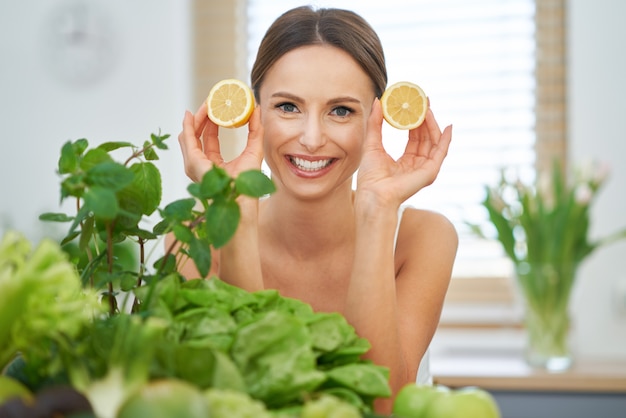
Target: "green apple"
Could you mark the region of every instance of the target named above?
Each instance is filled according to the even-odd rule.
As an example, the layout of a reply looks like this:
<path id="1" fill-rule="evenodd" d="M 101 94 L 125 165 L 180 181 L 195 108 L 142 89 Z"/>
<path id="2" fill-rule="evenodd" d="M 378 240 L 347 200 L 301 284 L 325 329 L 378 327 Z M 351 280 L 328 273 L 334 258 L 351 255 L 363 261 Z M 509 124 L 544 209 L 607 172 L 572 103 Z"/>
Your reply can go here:
<path id="1" fill-rule="evenodd" d="M 185 381 L 173 379 L 163 379 L 149 382 L 125 401 L 118 413 L 117 418 L 138 418 L 142 417 L 161 418 L 181 417 L 190 418 L 205 418 L 210 416 L 209 406 L 200 390 Z"/>
<path id="2" fill-rule="evenodd" d="M 467 387 L 451 391 L 432 400 L 429 404 L 425 412 L 425 417 L 434 418 L 501 418 L 501 414 L 498 406 L 492 395 L 485 390 L 477 387 Z"/>
<path id="3" fill-rule="evenodd" d="M 33 395 L 28 388 L 18 381 L 12 378 L 5 375 L 0 375 L 0 404 L 1 404 L 10 399 L 18 397 L 29 401 L 33 401 Z"/>
<path id="4" fill-rule="evenodd" d="M 393 408 L 393 416 L 400 418 L 426 418 L 425 412 L 431 401 L 439 396 L 449 393 L 450 389 L 442 385 L 420 385 L 411 383 L 403 387 L 398 393 L 394 401 Z"/>

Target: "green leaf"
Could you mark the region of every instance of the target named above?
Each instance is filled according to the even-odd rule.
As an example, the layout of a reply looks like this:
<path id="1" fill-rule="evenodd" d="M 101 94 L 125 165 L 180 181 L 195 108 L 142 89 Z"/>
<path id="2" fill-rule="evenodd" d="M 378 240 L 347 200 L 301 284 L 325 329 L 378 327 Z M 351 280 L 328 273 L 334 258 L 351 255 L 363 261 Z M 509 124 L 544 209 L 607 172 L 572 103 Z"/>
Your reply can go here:
<path id="1" fill-rule="evenodd" d="M 129 170 L 133 175 L 132 181 L 122 190 L 118 194 L 121 206 L 131 212 L 146 215 L 151 215 L 158 207 L 160 203 L 162 195 L 161 177 L 158 169 L 154 164 L 147 162 L 140 162 L 132 165 Z"/>
<path id="2" fill-rule="evenodd" d="M 391 395 L 391 392 L 388 381 L 388 370 L 382 367 L 366 363 L 360 364 L 350 364 L 332 369 L 327 372 L 328 377 L 342 386 L 351 389 L 360 394 L 375 397 L 387 397 Z"/>
<path id="3" fill-rule="evenodd" d="M 115 218 L 119 211 L 119 205 L 114 192 L 106 188 L 98 186 L 94 186 L 87 191 L 84 196 L 85 202 L 85 207 L 92 211 L 95 217 L 106 220 L 111 220 Z"/>
<path id="4" fill-rule="evenodd" d="M 134 176 L 133 172 L 121 164 L 111 161 L 105 161 L 90 168 L 87 172 L 86 182 L 91 185 L 101 186 L 116 191 L 121 190 L 133 181 Z"/>
<path id="5" fill-rule="evenodd" d="M 205 200 L 201 198 L 202 193 L 201 192 L 201 187 L 199 183 L 192 183 L 188 185 L 187 190 L 191 196 L 192 196 L 200 200 Z"/>
<path id="6" fill-rule="evenodd" d="M 238 193 L 241 194 L 252 197 L 260 197 L 275 192 L 276 189 L 273 181 L 259 170 L 251 170 L 240 173 L 239 175 L 235 180 L 235 188 Z"/>
<path id="7" fill-rule="evenodd" d="M 39 216 L 39 220 L 45 221 L 56 222 L 68 222 L 73 220 L 75 218 L 63 213 L 44 213 Z"/>
<path id="8" fill-rule="evenodd" d="M 212 259 L 211 248 L 208 241 L 200 239 L 194 237 L 189 244 L 189 254 L 195 264 L 198 271 L 202 277 L 206 277 L 210 271 Z"/>
<path id="9" fill-rule="evenodd" d="M 131 228 L 126 231 L 127 235 L 131 236 L 135 236 L 145 241 L 148 240 L 152 240 L 157 238 L 157 234 L 154 233 L 140 228 Z"/>
<path id="10" fill-rule="evenodd" d="M 88 140 L 84 138 L 75 141 L 73 144 L 74 151 L 77 156 L 81 156 L 87 149 L 89 144 L 88 145 Z"/>
<path id="11" fill-rule="evenodd" d="M 105 261 L 107 253 L 103 251 L 92 259 L 85 267 L 81 273 L 81 281 L 83 286 L 87 286 L 92 278 L 93 278 L 97 271 L 100 267 Z"/>
<path id="12" fill-rule="evenodd" d="M 149 161 L 152 161 L 160 159 L 152 146 L 152 142 L 147 141 L 145 142 L 144 143 L 144 148 L 143 154 L 145 159 Z"/>
<path id="13" fill-rule="evenodd" d="M 236 231 L 240 218 L 240 209 L 236 201 L 232 201 L 216 200 L 213 204 L 209 206 L 206 212 L 206 224 L 205 224 L 207 236 L 215 248 L 220 248 L 232 238 Z"/>
<path id="14" fill-rule="evenodd" d="M 174 375 L 180 379 L 190 382 L 203 389 L 211 387 L 220 387 L 240 391 L 245 391 L 245 387 L 240 373 L 229 357 L 218 351 L 205 347 L 198 347 L 191 344 L 183 344 L 173 345 L 160 345 L 157 355 L 165 370 L 165 375 Z"/>
<path id="15" fill-rule="evenodd" d="M 161 215 L 169 222 L 180 222 L 187 221 L 193 219 L 193 215 L 192 211 L 196 203 L 195 199 L 191 198 L 186 198 L 174 201 L 169 204 L 161 211 Z"/>
<path id="16" fill-rule="evenodd" d="M 153 263 L 153 268 L 161 273 L 166 274 L 172 273 L 176 271 L 176 258 L 173 254 L 169 254 L 162 257 Z"/>
<path id="17" fill-rule="evenodd" d="M 361 358 L 371 347 L 371 345 L 367 339 L 363 338 L 358 338 L 357 340 L 348 345 L 339 348 L 331 352 L 323 353 L 318 357 L 318 364 L 322 367 L 327 368 L 336 367 L 342 365 L 359 362 Z"/>
<path id="18" fill-rule="evenodd" d="M 167 150 L 168 146 L 163 142 L 171 136 L 168 134 L 162 135 L 159 135 L 151 134 L 151 139 L 156 148 L 163 150 Z"/>
<path id="19" fill-rule="evenodd" d="M 72 143 L 69 141 L 62 146 L 61 153 L 58 163 L 58 170 L 60 174 L 64 174 L 73 173 L 78 167 L 78 158 L 73 147 Z"/>
<path id="20" fill-rule="evenodd" d="M 337 313 L 319 313 L 313 317 L 308 324 L 309 330 L 312 336 L 313 344 L 314 348 L 323 352 L 330 352 L 350 343 L 356 340 L 357 336 L 353 327 L 348 324 L 344 316 Z"/>
<path id="21" fill-rule="evenodd" d="M 96 166 L 103 163 L 108 162 L 113 162 L 112 157 L 105 151 L 102 149 L 96 148 L 88 151 L 84 156 L 80 162 L 80 166 L 82 170 L 87 171 Z"/>
<path id="22" fill-rule="evenodd" d="M 305 324 L 298 318 L 287 313 L 273 310 L 255 321 L 242 326 L 236 333 L 231 350 L 232 357 L 239 369 L 246 371 L 243 376 L 250 394 L 254 397 L 262 400 L 270 407 L 282 405 L 298 398 L 304 392 L 311 391 L 318 387 L 325 379 L 324 373 L 316 369 L 315 356 L 312 349 L 311 337 Z"/>
<path id="23" fill-rule="evenodd" d="M 89 216 L 84 220 L 79 241 L 79 249 L 83 251 L 87 248 L 92 237 L 94 232 L 95 220 L 93 216 Z"/>
<path id="24" fill-rule="evenodd" d="M 153 227 L 153 234 L 158 235 L 162 235 L 169 231 L 170 226 L 170 222 L 168 220 L 164 219 L 159 222 Z"/>
<path id="25" fill-rule="evenodd" d="M 126 292 L 130 291 L 137 286 L 137 277 L 135 274 L 128 272 L 119 272 L 117 278 L 119 281 L 120 290 Z"/>
<path id="26" fill-rule="evenodd" d="M 72 235 L 73 233 L 80 223 L 84 221 L 87 217 L 91 216 L 90 211 L 90 209 L 85 205 L 83 205 L 78 211 L 73 221 L 71 226 L 70 226 L 68 235 Z"/>
<path id="27" fill-rule="evenodd" d="M 60 245 L 65 245 L 71 242 L 77 237 L 78 237 L 80 233 L 79 231 L 75 231 L 70 233 L 65 237 L 64 237 L 60 243 Z"/>
<path id="28" fill-rule="evenodd" d="M 133 144 L 129 142 L 117 141 L 112 141 L 110 142 L 106 142 L 99 145 L 98 148 L 99 148 L 107 152 L 113 151 L 118 149 L 123 148 L 133 147 Z"/>
<path id="29" fill-rule="evenodd" d="M 176 239 L 184 243 L 190 243 L 195 237 L 193 233 L 187 225 L 178 224 L 173 226 L 172 230 Z"/>
<path id="30" fill-rule="evenodd" d="M 226 171 L 216 166 L 215 165 L 212 169 L 205 173 L 198 187 L 191 187 L 187 189 L 192 195 L 202 200 L 211 199 L 222 194 L 225 189 L 230 183 L 232 179 L 228 175 Z"/>
<path id="31" fill-rule="evenodd" d="M 61 186 L 61 201 L 70 196 L 81 198 L 83 194 L 87 185 L 84 181 L 84 175 L 85 174 L 81 173 L 71 175 L 62 181 Z"/>

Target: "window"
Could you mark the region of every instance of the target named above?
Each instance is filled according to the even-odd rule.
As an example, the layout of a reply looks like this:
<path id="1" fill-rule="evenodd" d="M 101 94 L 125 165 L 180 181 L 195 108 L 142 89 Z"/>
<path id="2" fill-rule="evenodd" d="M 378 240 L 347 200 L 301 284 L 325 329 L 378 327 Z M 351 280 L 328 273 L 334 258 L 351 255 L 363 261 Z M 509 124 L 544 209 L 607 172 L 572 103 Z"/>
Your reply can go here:
<path id="1" fill-rule="evenodd" d="M 472 236 L 463 222 L 469 220 L 476 221 L 487 218 L 480 204 L 484 194 L 484 185 L 497 181 L 500 167 L 514 168 L 531 181 L 534 177 L 536 157 L 535 102 L 536 95 L 535 38 L 535 2 L 531 0 L 483 0 L 472 2 L 461 0 L 376 0 L 347 1 L 312 1 L 314 6 L 352 9 L 362 15 L 377 31 L 385 49 L 390 83 L 403 80 L 413 81 L 422 86 L 431 99 L 431 105 L 442 128 L 451 122 L 454 126 L 453 141 L 448 157 L 436 182 L 411 198 L 409 202 L 415 206 L 436 210 L 445 214 L 455 223 L 461 239 L 454 277 L 492 276 L 503 277 L 510 275 L 510 267 L 497 242 L 483 242 Z M 289 8 L 301 5 L 302 1 L 249 0 L 248 5 L 248 68 L 252 65 L 261 37 L 274 19 Z M 406 132 L 396 130 L 384 124 L 385 147 L 392 156 L 397 157 L 402 153 L 406 140 Z"/>

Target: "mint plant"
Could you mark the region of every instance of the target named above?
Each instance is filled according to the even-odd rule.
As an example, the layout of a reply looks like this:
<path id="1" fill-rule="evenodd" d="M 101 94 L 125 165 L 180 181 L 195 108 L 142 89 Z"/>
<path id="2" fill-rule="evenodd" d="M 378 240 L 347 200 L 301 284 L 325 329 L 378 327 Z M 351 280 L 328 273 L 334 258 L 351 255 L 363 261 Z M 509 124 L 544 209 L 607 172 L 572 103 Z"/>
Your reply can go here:
<path id="1" fill-rule="evenodd" d="M 274 191 L 273 182 L 257 169 L 242 173 L 234 180 L 223 169 L 216 167 L 206 173 L 201 182 L 188 185 L 190 197 L 172 202 L 160 210 L 162 194 L 162 180 L 159 170 L 153 162 L 159 159 L 157 151 L 169 149 L 165 142 L 170 135 L 153 134 L 140 148 L 128 142 L 109 142 L 90 148 L 87 138 L 63 144 L 58 164 L 58 173 L 61 177 L 60 197 L 62 202 L 67 199 L 75 199 L 76 214 L 46 213 L 40 216 L 40 220 L 71 223 L 61 244 L 77 242 L 79 252 L 87 254 L 88 263 L 80 268 L 82 283 L 101 291 L 111 314 L 117 312 L 116 295 L 119 290 L 129 291 L 151 280 L 159 280 L 176 269 L 178 251 L 187 256 L 194 262 L 202 277 L 207 275 L 211 265 L 211 249 L 223 246 L 235 233 L 241 215 L 236 199 L 240 195 L 259 197 Z M 149 241 L 158 240 L 171 231 L 181 245 L 176 253 L 173 245 L 166 249 L 164 256 L 154 263 L 152 272 L 147 268 L 146 245 Z M 139 261 L 136 269 L 128 271 L 115 255 L 116 244 L 132 241 L 138 246 Z M 162 219 L 152 230 L 144 229 L 142 221 L 158 210 Z M 130 154 L 124 162 L 117 162 L 112 154 L 122 149 L 130 149 Z"/>

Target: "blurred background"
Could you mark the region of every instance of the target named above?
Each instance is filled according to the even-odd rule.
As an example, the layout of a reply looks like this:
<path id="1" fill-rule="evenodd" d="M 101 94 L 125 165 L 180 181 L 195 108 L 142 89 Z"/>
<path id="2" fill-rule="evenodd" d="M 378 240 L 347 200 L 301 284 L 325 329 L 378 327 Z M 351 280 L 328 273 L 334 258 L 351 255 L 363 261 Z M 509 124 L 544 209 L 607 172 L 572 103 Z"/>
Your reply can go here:
<path id="1" fill-rule="evenodd" d="M 626 164 L 626 142 L 623 131 L 626 61 L 622 49 L 626 36 L 626 3 L 620 0 L 536 0 L 431 1 L 317 1 L 312 4 L 350 8 L 362 14 L 379 33 L 387 54 L 390 81 L 411 80 L 425 88 L 441 126 L 454 124 L 454 141 L 439 180 L 410 203 L 443 212 L 456 223 L 462 238 L 454 281 L 463 289 L 480 287 L 483 291 L 471 300 L 461 290 L 447 306 L 441 323 L 471 322 L 503 325 L 520 321 L 515 297 L 497 295 L 507 292 L 511 272 L 496 243 L 480 243 L 468 235 L 462 222 L 483 217 L 478 207 L 484 185 L 496 181 L 499 167 L 513 168 L 532 181 L 538 166 L 556 156 L 574 165 L 593 159 L 608 164 L 611 176 L 594 207 L 592 231 L 598 237 L 626 225 Z M 59 180 L 55 172 L 60 149 L 65 141 L 86 138 L 93 144 L 115 140 L 141 144 L 153 133 L 169 133 L 169 149 L 157 164 L 163 175 L 164 203 L 186 195 L 187 184 L 177 141 L 184 111 L 197 109 L 213 83 L 223 78 L 236 77 L 249 82 L 249 70 L 261 35 L 276 16 L 301 1 L 121 0 L 22 0 L 0 4 L 0 235 L 10 229 L 20 230 L 33 240 L 64 233 L 36 219 L 40 213 L 59 210 Z M 626 361 L 626 243 L 622 243 L 601 250 L 584 264 L 575 290 L 573 307 L 576 356 Z M 221 133 L 224 152 L 232 157 L 240 150 L 246 134 L 244 128 Z M 385 127 L 385 145 L 394 156 L 402 151 L 405 134 Z M 544 10 L 544 19 L 537 25 L 537 10 Z M 541 32 L 545 45 L 536 42 Z M 550 9 L 557 4 L 553 19 Z"/>

